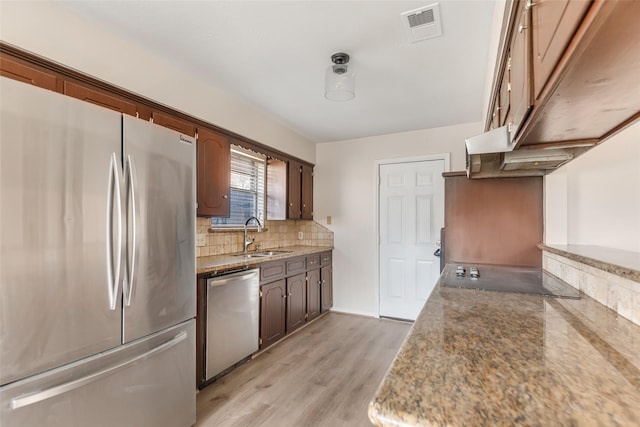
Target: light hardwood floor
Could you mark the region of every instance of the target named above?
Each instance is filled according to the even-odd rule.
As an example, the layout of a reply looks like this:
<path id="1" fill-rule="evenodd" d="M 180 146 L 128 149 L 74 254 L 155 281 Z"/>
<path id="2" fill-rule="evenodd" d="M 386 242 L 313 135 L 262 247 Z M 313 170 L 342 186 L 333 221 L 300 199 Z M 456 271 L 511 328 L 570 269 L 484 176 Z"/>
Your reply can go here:
<path id="1" fill-rule="evenodd" d="M 367 406 L 412 324 L 388 320 L 383 320 L 333 313 L 329 313 L 199 392 L 197 398 L 197 427 L 246 426 L 280 427 L 297 426 L 371 426 L 367 416 Z"/>

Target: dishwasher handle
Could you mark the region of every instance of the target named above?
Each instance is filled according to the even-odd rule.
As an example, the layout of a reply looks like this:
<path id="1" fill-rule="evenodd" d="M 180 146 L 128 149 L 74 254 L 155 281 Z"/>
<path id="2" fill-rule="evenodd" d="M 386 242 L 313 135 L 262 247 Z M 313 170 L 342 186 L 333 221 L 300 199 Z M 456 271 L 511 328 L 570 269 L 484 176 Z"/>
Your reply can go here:
<path id="1" fill-rule="evenodd" d="M 234 273 L 229 274 L 207 279 L 207 286 L 210 287 L 222 286 L 232 281 L 240 281 L 249 280 L 254 277 L 258 275 L 258 269 L 253 270 L 245 271 Z"/>

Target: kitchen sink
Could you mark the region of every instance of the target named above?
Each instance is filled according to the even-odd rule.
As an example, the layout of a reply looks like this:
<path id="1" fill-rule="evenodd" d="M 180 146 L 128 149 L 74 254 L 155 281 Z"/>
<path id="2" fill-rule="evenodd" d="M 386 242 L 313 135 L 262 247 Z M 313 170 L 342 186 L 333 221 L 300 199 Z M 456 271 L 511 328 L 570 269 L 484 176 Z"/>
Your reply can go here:
<path id="1" fill-rule="evenodd" d="M 246 253 L 236 254 L 235 256 L 239 256 L 250 258 L 259 258 L 270 257 L 276 255 L 291 253 L 293 251 L 279 250 L 269 250 L 271 251 L 250 252 Z"/>

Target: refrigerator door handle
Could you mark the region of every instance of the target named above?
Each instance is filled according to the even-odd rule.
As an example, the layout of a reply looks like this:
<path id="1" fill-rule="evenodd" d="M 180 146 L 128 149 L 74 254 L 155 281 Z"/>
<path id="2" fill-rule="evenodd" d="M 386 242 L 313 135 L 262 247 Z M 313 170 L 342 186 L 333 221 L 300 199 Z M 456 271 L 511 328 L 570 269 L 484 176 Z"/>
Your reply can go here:
<path id="1" fill-rule="evenodd" d="M 107 236 L 106 240 L 107 250 L 107 272 L 108 288 L 109 306 L 110 310 L 116 310 L 116 305 L 118 301 L 119 284 L 121 280 L 121 270 L 123 223 L 120 182 L 118 161 L 115 153 L 112 153 L 110 163 L 109 170 L 107 204 L 107 214 L 106 218 L 107 222 L 106 230 Z M 114 199 L 117 211 L 117 221 L 116 230 L 117 248 L 114 261 L 113 217 Z"/>
<path id="2" fill-rule="evenodd" d="M 130 306 L 135 293 L 135 286 L 137 278 L 136 273 L 136 266 L 138 258 L 138 235 L 139 209 L 137 197 L 138 190 L 137 179 L 137 173 L 133 156 L 127 155 L 127 173 L 128 195 L 131 205 L 131 220 L 129 224 L 130 228 L 129 232 L 131 237 L 131 246 L 127 253 L 127 280 L 124 281 L 124 298 L 126 306 Z"/>
<path id="3" fill-rule="evenodd" d="M 182 331 L 172 339 L 148 351 L 133 358 L 99 371 L 72 381 L 65 383 L 37 392 L 20 396 L 11 400 L 10 406 L 12 410 L 31 405 L 63 394 L 97 381 L 106 376 L 110 375 L 127 367 L 133 364 L 151 357 L 169 349 L 186 339 L 188 335 L 186 331 Z"/>

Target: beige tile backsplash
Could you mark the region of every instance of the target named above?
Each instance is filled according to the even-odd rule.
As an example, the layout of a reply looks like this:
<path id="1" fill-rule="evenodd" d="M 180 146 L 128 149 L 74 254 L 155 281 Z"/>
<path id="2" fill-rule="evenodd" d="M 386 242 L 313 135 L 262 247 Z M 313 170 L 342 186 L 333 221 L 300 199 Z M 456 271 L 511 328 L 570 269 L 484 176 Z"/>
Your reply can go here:
<path id="1" fill-rule="evenodd" d="M 621 316 L 630 320 L 636 324 L 640 325 L 640 283 L 631 280 L 547 251 L 543 251 L 543 269 L 586 294 L 597 301 L 615 311 Z"/>
<path id="2" fill-rule="evenodd" d="M 254 230 L 249 230 L 249 236 L 255 237 L 255 243 L 250 246 L 249 250 L 255 250 L 257 244 L 261 249 L 265 249 L 299 245 L 306 246 L 333 246 L 333 232 L 316 222 L 308 220 L 288 220 L 284 221 L 265 221 L 264 229 L 260 234 Z M 233 253 L 243 252 L 243 230 L 233 230 L 210 231 L 210 222 L 208 218 L 197 217 L 197 234 L 205 238 L 205 246 L 197 248 L 197 257 Z M 303 239 L 299 241 L 298 236 L 299 231 L 303 231 Z"/>

